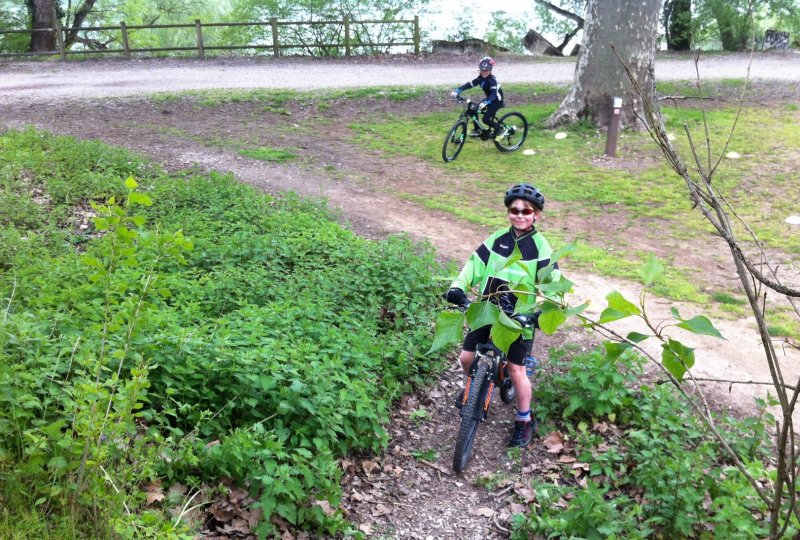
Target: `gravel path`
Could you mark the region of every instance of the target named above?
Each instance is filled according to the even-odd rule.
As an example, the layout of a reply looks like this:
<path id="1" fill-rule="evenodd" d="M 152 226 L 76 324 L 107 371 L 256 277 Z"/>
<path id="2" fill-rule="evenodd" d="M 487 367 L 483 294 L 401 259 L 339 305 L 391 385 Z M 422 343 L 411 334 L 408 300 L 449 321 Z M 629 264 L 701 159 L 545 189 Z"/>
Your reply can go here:
<path id="1" fill-rule="evenodd" d="M 451 85 L 469 75 L 473 57 L 423 57 L 404 56 L 374 59 L 275 59 L 269 58 L 196 60 L 155 59 L 126 61 L 117 59 L 61 62 L 0 62 L 0 103 L 19 103 L 66 99 L 140 95 L 145 93 L 217 88 L 288 88 L 302 90 L 389 85 Z M 505 59 L 500 57 L 496 74 L 505 83 L 535 82 L 550 83 L 569 83 L 574 77 L 574 59 L 518 57 Z M 749 73 L 752 79 L 800 81 L 800 53 L 791 50 L 755 53 Z M 743 78 L 747 75 L 750 54 L 727 54 L 704 57 L 698 62 L 702 79 Z M 655 62 L 657 80 L 692 80 L 696 76 L 694 59 L 690 58 L 659 57 Z"/>

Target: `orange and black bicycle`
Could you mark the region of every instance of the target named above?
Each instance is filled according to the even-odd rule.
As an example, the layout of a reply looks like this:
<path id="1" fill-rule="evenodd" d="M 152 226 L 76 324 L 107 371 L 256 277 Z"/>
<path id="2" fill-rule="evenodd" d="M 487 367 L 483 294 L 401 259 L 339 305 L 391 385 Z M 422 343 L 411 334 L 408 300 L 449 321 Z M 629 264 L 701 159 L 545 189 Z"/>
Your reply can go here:
<path id="1" fill-rule="evenodd" d="M 468 374 L 461 404 L 461 419 L 454 450 L 453 468 L 458 474 L 463 471 L 470 457 L 479 424 L 486 420 L 494 390 L 499 387 L 501 400 L 507 404 L 515 401 L 516 393 L 508 372 L 508 361 L 505 354 L 490 341 L 476 346 L 476 353 Z M 526 328 L 535 326 L 535 318 L 525 315 L 516 315 L 512 317 L 519 322 L 522 327 Z"/>

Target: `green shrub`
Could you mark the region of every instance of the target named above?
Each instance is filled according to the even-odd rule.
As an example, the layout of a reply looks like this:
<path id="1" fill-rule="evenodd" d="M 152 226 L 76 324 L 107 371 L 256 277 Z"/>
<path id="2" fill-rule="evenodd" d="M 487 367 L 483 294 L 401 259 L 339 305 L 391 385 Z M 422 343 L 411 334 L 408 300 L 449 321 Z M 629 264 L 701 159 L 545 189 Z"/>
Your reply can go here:
<path id="1" fill-rule="evenodd" d="M 625 354 L 618 358 L 609 358 L 602 349 L 598 349 L 581 356 L 568 360 L 555 351 L 552 355 L 551 369 L 546 372 L 541 383 L 536 390 L 536 414 L 542 417 L 560 416 L 564 419 L 576 421 L 609 418 L 613 420 L 629 413 L 636 398 L 634 384 L 640 375 L 642 363 L 641 357 Z"/>
<path id="2" fill-rule="evenodd" d="M 0 483 L 12 508 L 39 507 L 52 521 L 61 515 L 88 518 L 97 535 L 163 529 L 146 511 L 125 518 L 122 507 L 142 510 L 141 484 L 150 478 L 190 484 L 215 483 L 224 475 L 249 488 L 265 513 L 261 534 L 270 534 L 273 514 L 299 527 L 333 534 L 344 527 L 343 516 L 327 515 L 315 501 L 326 500 L 335 508 L 340 495 L 338 459 L 355 450 L 379 451 L 388 439 L 384 430 L 391 402 L 439 367 L 425 359 L 437 289 L 433 276 L 441 273 L 430 248 L 401 237 L 369 242 L 340 227 L 326 208 L 289 195 L 276 200 L 221 174 L 167 178 L 154 173 L 146 179 L 150 191 L 140 193 L 131 177 L 125 190 L 116 174 L 149 167 L 128 155 L 91 143 L 79 143 L 30 131 L 0 136 L 0 145 L 13 157 L 4 167 L 9 192 L 27 193 L 37 185 L 60 217 L 45 212 L 1 229 L 18 247 L 28 241 L 34 248 L 4 254 L 5 270 L 0 275 L 0 303 L 3 307 L 0 358 Z M 52 238 L 74 239 L 69 217 L 91 206 L 96 216 L 80 242 L 37 242 L 42 233 L 18 232 L 17 225 L 51 232 Z M 99 498 L 107 502 L 101 522 L 90 510 Z"/>
<path id="3" fill-rule="evenodd" d="M 768 536 L 764 520 L 766 508 L 742 473 L 730 465 L 730 459 L 706 428 L 694 417 L 670 385 L 632 385 L 643 377 L 641 360 L 626 353 L 612 363 L 601 349 L 572 357 L 567 364 L 560 354 L 551 354 L 555 359 L 552 368 L 542 370 L 536 395 L 539 413 L 544 418 L 562 417 L 565 423 L 561 426 L 575 446 L 577 461 L 589 464 L 585 488 L 536 484 L 537 504 L 531 515 L 515 517 L 513 538 L 542 537 L 619 538 L 704 538 L 707 530 L 712 530 L 717 538 L 754 538 Z M 768 462 L 769 440 L 766 427 L 774 421 L 765 411 L 766 403 L 760 403 L 754 416 L 740 420 L 728 417 L 716 419 L 716 424 L 739 454 L 749 462 L 751 476 L 767 480 L 768 474 L 761 463 Z M 590 428 L 591 422 L 602 418 L 610 419 L 617 427 L 605 432 Z M 560 408 L 568 409 L 570 414 L 562 414 Z"/>

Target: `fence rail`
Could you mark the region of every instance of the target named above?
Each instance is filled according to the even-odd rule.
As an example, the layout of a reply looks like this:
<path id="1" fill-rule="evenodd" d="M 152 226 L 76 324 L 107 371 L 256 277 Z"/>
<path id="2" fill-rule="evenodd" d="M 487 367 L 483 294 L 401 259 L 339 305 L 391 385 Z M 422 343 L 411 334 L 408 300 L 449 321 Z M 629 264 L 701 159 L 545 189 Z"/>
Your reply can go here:
<path id="1" fill-rule="evenodd" d="M 119 26 L 101 26 L 80 28 L 77 32 L 110 32 L 119 31 L 121 48 L 107 49 L 89 49 L 71 50 L 66 47 L 66 35 L 74 30 L 62 28 L 58 23 L 55 28 L 46 28 L 15 30 L 0 30 L 0 37 L 4 34 L 33 34 L 37 32 L 55 33 L 56 49 L 51 51 L 33 52 L 0 53 L 0 57 L 35 56 L 51 56 L 58 55 L 66 62 L 68 55 L 118 54 L 130 60 L 134 53 L 182 51 L 196 51 L 198 56 L 204 59 L 208 50 L 271 50 L 276 57 L 280 56 L 282 51 L 290 49 L 344 49 L 344 55 L 348 57 L 352 55 L 354 49 L 361 47 L 413 47 L 415 55 L 420 53 L 420 34 L 419 15 L 413 19 L 403 20 L 356 20 L 346 17 L 342 20 L 308 21 L 278 21 L 275 17 L 266 22 L 221 22 L 203 23 L 196 19 L 194 23 L 172 24 L 131 25 L 121 22 Z M 191 46 L 157 47 L 134 48 L 130 46 L 129 31 L 159 29 L 180 29 L 183 28 L 195 28 L 195 44 Z M 272 44 L 250 43 L 243 45 L 209 45 L 204 42 L 203 28 L 240 27 L 269 27 Z M 280 31 L 281 27 L 298 26 L 316 27 L 321 25 L 333 25 L 343 27 L 343 40 L 335 43 L 285 43 L 281 40 Z M 366 42 L 353 39 L 351 25 L 407 25 L 411 27 L 411 38 L 378 42 Z"/>

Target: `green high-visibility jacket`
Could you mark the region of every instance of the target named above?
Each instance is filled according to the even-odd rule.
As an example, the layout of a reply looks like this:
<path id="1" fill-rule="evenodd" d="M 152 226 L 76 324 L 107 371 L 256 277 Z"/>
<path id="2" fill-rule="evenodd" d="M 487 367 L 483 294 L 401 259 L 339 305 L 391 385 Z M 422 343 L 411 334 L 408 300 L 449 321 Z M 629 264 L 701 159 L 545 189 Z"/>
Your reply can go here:
<path id="1" fill-rule="evenodd" d="M 459 288 L 466 291 L 478 285 L 480 294 L 487 295 L 512 289 L 526 291 L 531 294 L 518 295 L 509 292 L 500 299 L 493 297 L 491 301 L 498 304 L 502 307 L 510 305 L 516 313 L 530 313 L 536 300 L 535 295 L 539 282 L 537 276 L 539 270 L 550 265 L 552 250 L 547 240 L 535 228 L 519 237 L 515 235 L 512 227 L 498 231 L 489 236 L 475 251 L 469 258 L 457 277 L 451 284 L 451 288 Z M 508 264 L 518 246 L 520 259 L 512 263 Z M 552 276 L 556 280 L 560 275 L 555 264 Z"/>

